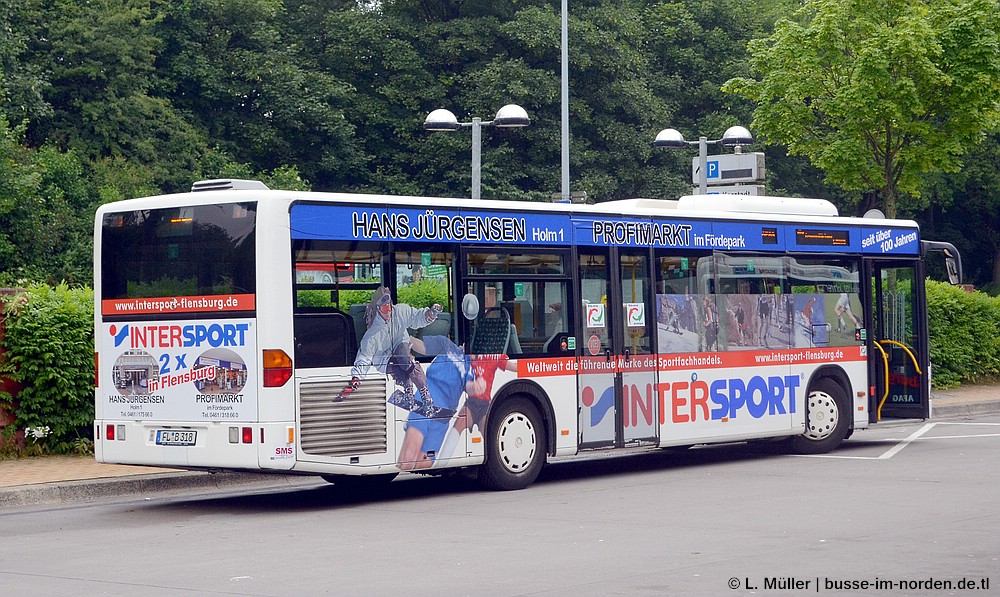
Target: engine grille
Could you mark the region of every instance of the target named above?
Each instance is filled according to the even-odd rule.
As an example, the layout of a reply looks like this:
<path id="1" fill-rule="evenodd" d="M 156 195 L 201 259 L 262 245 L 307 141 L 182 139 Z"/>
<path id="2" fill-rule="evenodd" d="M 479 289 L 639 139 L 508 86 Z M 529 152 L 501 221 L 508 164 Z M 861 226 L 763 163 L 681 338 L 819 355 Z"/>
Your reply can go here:
<path id="1" fill-rule="evenodd" d="M 307 454 L 323 456 L 349 456 L 384 453 L 387 449 L 386 394 L 386 379 L 364 380 L 358 389 L 340 403 L 332 401 L 345 387 L 345 381 L 331 381 L 301 382 L 300 387 L 301 450 Z"/>

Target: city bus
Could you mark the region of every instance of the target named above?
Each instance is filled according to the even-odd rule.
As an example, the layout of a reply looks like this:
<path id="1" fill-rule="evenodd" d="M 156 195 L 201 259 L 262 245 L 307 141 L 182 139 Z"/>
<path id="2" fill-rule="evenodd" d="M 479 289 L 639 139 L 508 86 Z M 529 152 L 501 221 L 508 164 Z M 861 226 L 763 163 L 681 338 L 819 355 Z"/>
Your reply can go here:
<path id="1" fill-rule="evenodd" d="M 827 453 L 856 431 L 890 418 L 929 418 L 930 369 L 924 285 L 926 253 L 943 251 L 954 279 L 961 273 L 953 246 L 922 240 L 915 221 L 844 217 L 827 200 L 710 195 L 667 200 L 633 199 L 594 204 L 538 203 L 271 190 L 257 181 L 218 180 L 195 183 L 191 192 L 127 200 L 101 206 L 95 219 L 95 451 L 98 462 L 203 470 L 317 475 L 348 488 L 390 481 L 399 473 L 466 473 L 492 489 L 521 489 L 532 483 L 546 463 L 591 452 L 770 441 L 805 454 Z"/>

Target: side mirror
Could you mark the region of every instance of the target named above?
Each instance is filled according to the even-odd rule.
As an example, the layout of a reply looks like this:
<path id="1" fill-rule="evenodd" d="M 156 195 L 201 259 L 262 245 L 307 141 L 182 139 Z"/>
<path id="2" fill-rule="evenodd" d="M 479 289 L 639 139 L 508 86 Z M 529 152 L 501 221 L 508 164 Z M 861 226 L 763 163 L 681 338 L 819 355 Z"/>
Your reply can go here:
<path id="1" fill-rule="evenodd" d="M 951 285 L 958 285 L 962 283 L 963 273 L 961 256 L 958 250 L 950 243 L 939 241 L 933 241 L 921 240 L 921 254 L 925 256 L 928 252 L 935 251 L 940 251 L 945 256 L 945 265 L 949 282 Z"/>
<path id="2" fill-rule="evenodd" d="M 946 251 L 946 260 L 945 262 L 949 283 L 953 285 L 957 285 L 961 283 L 961 276 L 958 263 L 954 256 L 950 255 Z"/>

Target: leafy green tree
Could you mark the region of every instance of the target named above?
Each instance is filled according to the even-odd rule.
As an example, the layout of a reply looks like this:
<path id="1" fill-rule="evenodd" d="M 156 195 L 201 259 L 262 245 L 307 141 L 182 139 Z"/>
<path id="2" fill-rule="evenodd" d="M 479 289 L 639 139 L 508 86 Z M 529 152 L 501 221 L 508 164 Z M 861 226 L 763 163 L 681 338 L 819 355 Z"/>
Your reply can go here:
<path id="1" fill-rule="evenodd" d="M 949 174 L 940 173 L 927 177 L 922 193 L 928 204 L 920 216 L 923 237 L 951 241 L 963 256 L 964 281 L 995 295 L 1000 294 L 1000 167 L 1000 134 L 992 134 L 968 152 L 961 171 Z"/>
<path id="2" fill-rule="evenodd" d="M 84 165 L 73 152 L 61 152 L 49 145 L 34 151 L 23 144 L 24 124 L 11 128 L 0 113 L 0 284 L 15 285 L 31 282 L 67 280 L 78 283 L 89 283 L 92 276 L 92 211 L 88 184 L 84 174 Z"/>
<path id="3" fill-rule="evenodd" d="M 18 123 L 48 114 L 51 110 L 42 97 L 42 91 L 47 85 L 43 75 L 43 65 L 28 59 L 28 41 L 38 36 L 38 25 L 42 11 L 40 0 L 0 0 L 0 112 L 6 114 L 9 120 Z"/>
<path id="4" fill-rule="evenodd" d="M 961 156 L 981 139 L 983 132 L 997 126 L 1000 115 L 1000 21 L 998 0 L 880 0 L 808 0 L 792 19 L 779 20 L 772 35 L 750 43 L 752 70 L 761 78 L 734 77 L 725 88 L 756 102 L 753 126 L 763 140 L 786 145 L 790 154 L 806 156 L 825 172 L 828 180 L 850 191 L 878 191 L 887 216 L 897 216 L 901 198 L 918 194 L 923 176 L 929 172 L 958 170 Z"/>
<path id="5" fill-rule="evenodd" d="M 300 59 L 303 39 L 285 36 L 291 20 L 280 0 L 215 0 L 208 2 L 156 1 L 163 18 L 155 26 L 159 38 L 165 45 L 156 63 L 173 107 L 191 117 L 199 130 L 204 130 L 212 146 L 257 170 L 273 170 L 289 163 L 298 166 L 306 177 L 321 188 L 334 186 L 338 179 L 349 177 L 358 165 L 353 128 L 342 111 L 351 86 L 310 67 Z M 312 7 L 313 3 L 289 3 L 294 14 Z M 321 34 L 335 40 L 339 32 L 325 30 Z"/>
<path id="6" fill-rule="evenodd" d="M 201 135 L 173 106 L 171 102 L 158 94 L 159 79 L 156 68 L 156 59 L 163 46 L 155 28 L 161 17 L 154 11 L 150 0 L 111 0 L 83 4 L 73 0 L 53 0 L 46 8 L 39 35 L 32 48 L 35 60 L 43 62 L 49 70 L 50 87 L 44 95 L 53 107 L 52 117 L 36 119 L 29 130 L 29 140 L 35 147 L 51 141 L 62 148 L 76 150 L 85 160 L 121 157 L 145 166 L 152 174 L 157 185 L 167 190 L 173 190 L 182 183 L 189 184 L 203 143 Z"/>
<path id="7" fill-rule="evenodd" d="M 327 1 L 289 4 L 286 39 L 297 48 L 296 59 L 307 70 L 325 75 L 334 81 L 348 81 L 337 103 L 343 122 L 350 127 L 352 151 L 341 157 L 341 162 L 350 166 L 314 180 L 309 171 L 303 170 L 317 188 L 409 194 L 420 194 L 420 157 L 409 153 L 419 132 L 420 98 L 434 83 L 418 50 L 400 30 L 401 26 L 395 15 L 393 2 L 363 9 L 355 2 Z M 424 33 L 430 40 L 435 35 L 429 30 Z"/>
<path id="8" fill-rule="evenodd" d="M 560 87 L 560 16 L 553 2 L 388 2 L 339 10 L 326 10 L 343 2 L 312 3 L 291 15 L 305 62 L 355 86 L 344 114 L 355 127 L 366 165 L 346 182 L 354 188 L 418 194 L 468 196 L 470 143 L 468 130 L 446 135 L 421 131 L 422 120 L 431 109 L 447 108 L 465 123 L 476 116 L 488 122 L 502 105 L 513 102 L 526 108 L 533 125 L 516 131 L 483 128 L 482 177 L 483 197 L 543 201 L 560 189 L 561 104 Z M 645 187 L 644 163 L 648 161 L 657 125 L 667 119 L 666 101 L 655 93 L 650 81 L 652 66 L 645 53 L 644 3 L 592 2 L 575 4 L 570 12 L 571 171 L 574 190 L 583 190 L 599 200 L 632 196 Z"/>
<path id="9" fill-rule="evenodd" d="M 22 214 L 21 225 L 30 230 L 30 240 L 22 244 L 31 248 L 21 259 L 31 264 L 38 273 L 33 279 L 54 284 L 62 281 L 73 284 L 92 284 L 93 221 L 94 213 L 90 183 L 85 177 L 85 165 L 74 152 L 63 152 L 48 144 L 34 152 L 34 163 L 40 177 L 35 211 Z"/>
<path id="10" fill-rule="evenodd" d="M 31 205 L 24 205 L 33 201 L 40 181 L 40 176 L 33 166 L 30 152 L 23 144 L 24 125 L 10 127 L 6 117 L 0 112 L 0 283 L 10 284 L 25 273 L 21 261 L 28 248 L 23 244 L 31 230 L 23 226 L 20 218 L 23 212 L 31 213 Z"/>
<path id="11" fill-rule="evenodd" d="M 733 0 L 685 0 L 676 2 L 648 2 L 642 19 L 646 28 L 645 52 L 651 57 L 650 77 L 653 92 L 667 103 L 667 114 L 659 116 L 654 129 L 646 132 L 645 144 L 649 144 L 657 131 L 667 127 L 679 130 L 690 141 L 703 135 L 710 138 L 719 138 L 728 127 L 737 124 L 749 126 L 753 105 L 748 101 L 722 92 L 721 87 L 726 80 L 749 72 L 747 45 L 751 39 L 767 34 L 774 19 L 772 15 L 788 11 L 788 0 L 772 0 L 750 3 Z M 652 163 L 663 167 L 646 169 L 642 174 L 652 196 L 671 198 L 692 192 L 690 165 L 695 152 L 659 151 Z M 774 176 L 773 162 L 768 163 L 768 184 L 796 187 L 789 180 Z"/>

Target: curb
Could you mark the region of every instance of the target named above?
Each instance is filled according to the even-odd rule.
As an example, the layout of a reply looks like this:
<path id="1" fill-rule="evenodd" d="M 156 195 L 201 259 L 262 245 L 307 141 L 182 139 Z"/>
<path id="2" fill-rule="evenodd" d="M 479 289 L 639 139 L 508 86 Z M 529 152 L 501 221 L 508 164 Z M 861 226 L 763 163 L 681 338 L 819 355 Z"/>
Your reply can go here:
<path id="1" fill-rule="evenodd" d="M 242 486 L 258 488 L 269 487 L 290 487 L 313 481 L 319 477 L 292 475 L 226 472 L 216 473 L 188 472 L 156 473 L 107 478 L 67 481 L 29 485 L 0 489 L 0 510 L 30 506 L 43 506 L 88 503 L 102 501 L 136 499 L 199 489 L 225 489 Z"/>
<path id="2" fill-rule="evenodd" d="M 958 417 L 1000 413 L 1000 402 L 994 401 L 963 403 L 935 406 L 932 399 L 931 419 L 948 418 L 956 418 Z"/>

